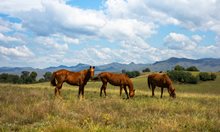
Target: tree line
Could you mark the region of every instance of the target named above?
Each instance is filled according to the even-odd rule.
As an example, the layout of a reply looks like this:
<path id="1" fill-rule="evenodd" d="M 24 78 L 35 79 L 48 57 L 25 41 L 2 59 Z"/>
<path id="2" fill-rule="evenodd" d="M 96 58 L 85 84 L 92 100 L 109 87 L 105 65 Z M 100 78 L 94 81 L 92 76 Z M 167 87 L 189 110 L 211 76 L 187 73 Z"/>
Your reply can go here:
<path id="1" fill-rule="evenodd" d="M 37 76 L 38 75 L 37 72 L 33 71 L 32 72 L 26 71 L 22 71 L 20 76 L 18 75 L 11 74 L 5 73 L 0 74 L 0 83 L 7 83 L 22 84 L 28 84 L 40 82 L 45 82 L 50 80 L 52 73 L 50 72 L 46 72 L 43 76 L 43 78 L 39 78 L 41 79 L 37 80 Z"/>
<path id="2" fill-rule="evenodd" d="M 182 67 L 184 66 L 177 65 L 172 69 L 174 70 L 168 71 L 167 72 L 168 76 L 174 81 L 184 83 L 196 84 L 200 81 L 214 81 L 217 77 L 218 76 L 214 73 L 204 72 L 200 72 L 199 74 L 195 75 L 193 75 L 191 71 L 197 71 L 198 73 L 199 69 L 197 67 L 193 66 L 186 68 Z"/>
<path id="3" fill-rule="evenodd" d="M 187 68 L 182 67 L 184 66 L 177 65 L 172 69 L 174 70 L 167 71 L 168 76 L 174 81 L 178 82 L 185 83 L 197 84 L 199 80 L 200 81 L 206 81 L 215 80 L 217 77 L 215 73 L 204 72 L 200 72 L 198 75 L 194 75 L 190 72 L 193 71 L 197 71 L 198 73 L 199 69 L 195 66 L 191 66 Z M 43 76 L 43 78 L 41 78 L 38 80 L 37 81 L 37 76 L 38 74 L 34 71 L 31 72 L 27 71 L 22 71 L 20 76 L 18 75 L 11 74 L 5 73 L 0 74 L 0 83 L 5 83 L 24 84 L 28 84 L 42 82 L 50 81 L 52 74 L 51 72 L 46 72 Z M 123 73 L 128 75 L 128 77 L 133 78 L 139 76 L 140 76 L 140 71 L 130 71 L 122 70 L 122 74 Z M 148 68 L 146 68 L 141 71 L 143 72 L 148 72 L 152 71 Z"/>

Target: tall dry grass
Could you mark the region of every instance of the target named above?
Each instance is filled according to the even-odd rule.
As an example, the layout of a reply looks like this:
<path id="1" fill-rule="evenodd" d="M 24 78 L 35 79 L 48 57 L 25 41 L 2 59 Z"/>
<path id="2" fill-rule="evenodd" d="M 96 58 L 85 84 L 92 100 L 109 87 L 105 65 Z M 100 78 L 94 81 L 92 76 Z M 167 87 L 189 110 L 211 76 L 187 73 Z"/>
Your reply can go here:
<path id="1" fill-rule="evenodd" d="M 46 83 L 27 85 L 22 85 L 0 84 L 0 130 L 3 131 L 219 131 L 220 121 L 219 98 L 220 90 L 219 84 L 220 80 L 220 75 L 217 80 L 212 82 L 203 82 L 196 85 L 191 85 L 175 84 L 177 91 L 177 98 L 175 99 L 170 98 L 167 91 L 163 91 L 165 95 L 163 99 L 160 99 L 160 89 L 157 89 L 156 93 L 156 97 L 152 98 L 150 90 L 147 87 L 145 75 L 141 77 L 133 79 L 136 90 L 136 96 L 132 99 L 126 100 L 122 98 L 126 96 L 123 91 L 123 97 L 119 97 L 119 88 L 109 85 L 107 89 L 107 97 L 99 98 L 99 89 L 101 86 L 101 82 L 89 82 L 85 89 L 85 99 L 81 101 L 78 100 L 77 95 L 77 87 L 67 85 L 63 85 L 62 94 L 63 99 L 54 98 L 54 89 Z"/>

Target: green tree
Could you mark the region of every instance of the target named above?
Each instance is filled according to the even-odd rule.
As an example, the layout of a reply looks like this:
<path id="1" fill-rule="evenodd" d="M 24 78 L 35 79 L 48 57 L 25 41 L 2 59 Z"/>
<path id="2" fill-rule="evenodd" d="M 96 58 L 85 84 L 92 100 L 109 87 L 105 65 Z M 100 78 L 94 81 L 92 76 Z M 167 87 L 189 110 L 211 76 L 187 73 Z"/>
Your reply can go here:
<path id="1" fill-rule="evenodd" d="M 185 69 L 183 66 L 177 65 L 174 67 L 174 70 L 179 71 L 184 71 Z"/>
<path id="2" fill-rule="evenodd" d="M 22 71 L 21 73 L 20 80 L 21 78 L 21 83 L 28 83 L 30 80 L 29 76 L 30 72 L 28 71 Z"/>
<path id="3" fill-rule="evenodd" d="M 188 71 L 199 71 L 199 69 L 198 68 L 194 66 L 191 66 L 186 69 Z"/>
<path id="4" fill-rule="evenodd" d="M 150 69 L 148 68 L 146 68 L 141 71 L 143 72 L 150 72 Z"/>
<path id="5" fill-rule="evenodd" d="M 34 71 L 33 70 L 30 74 L 29 79 L 30 77 L 30 82 L 28 83 L 32 83 L 36 82 L 37 73 Z"/>
<path id="6" fill-rule="evenodd" d="M 194 76 L 189 72 L 185 71 L 181 71 L 171 70 L 173 71 L 168 71 L 167 73 L 170 78 L 174 81 L 177 81 L 182 83 L 186 83 L 197 84 L 199 79 L 198 80 L 198 76 Z"/>
<path id="7" fill-rule="evenodd" d="M 203 72 L 199 73 L 200 80 L 202 81 L 206 81 L 211 80 L 211 75 L 207 72 Z"/>
<path id="8" fill-rule="evenodd" d="M 44 77 L 45 82 L 46 81 L 50 81 L 52 74 L 51 72 L 47 72 L 43 75 Z"/>
<path id="9" fill-rule="evenodd" d="M 138 71 L 126 71 L 125 75 L 126 74 L 130 77 L 128 78 L 133 78 L 139 76 L 140 74 L 140 72 Z"/>
<path id="10" fill-rule="evenodd" d="M 214 81 L 217 77 L 218 76 L 214 73 L 211 73 L 211 80 L 213 80 Z"/>

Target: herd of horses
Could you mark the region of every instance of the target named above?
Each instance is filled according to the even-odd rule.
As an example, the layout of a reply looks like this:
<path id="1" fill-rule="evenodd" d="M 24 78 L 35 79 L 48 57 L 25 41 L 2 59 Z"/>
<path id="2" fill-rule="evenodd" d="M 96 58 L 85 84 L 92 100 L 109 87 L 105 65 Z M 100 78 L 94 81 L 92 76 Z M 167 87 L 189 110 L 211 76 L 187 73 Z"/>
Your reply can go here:
<path id="1" fill-rule="evenodd" d="M 125 74 L 113 73 L 107 72 L 103 72 L 99 73 L 96 77 L 94 77 L 95 67 L 91 65 L 89 69 L 82 70 L 78 72 L 74 72 L 63 69 L 53 72 L 51 80 L 51 85 L 56 87 L 55 88 L 55 96 L 59 95 L 60 97 L 60 91 L 64 82 L 65 82 L 71 85 L 79 86 L 78 95 L 79 99 L 84 98 L 84 88 L 87 83 L 90 79 L 94 81 L 98 80 L 102 80 L 102 85 L 100 89 L 100 96 L 102 96 L 102 92 L 104 91 L 104 95 L 106 96 L 106 92 L 107 84 L 109 83 L 112 85 L 121 87 L 120 88 L 120 97 L 122 93 L 122 89 L 124 89 L 127 99 L 134 97 L 135 93 L 135 90 L 132 82 L 130 78 Z M 175 88 L 173 87 L 171 79 L 169 78 L 167 74 L 163 73 L 153 73 L 148 76 L 148 86 L 152 91 L 152 96 L 154 96 L 154 91 L 156 87 L 156 86 L 161 87 L 161 99 L 162 97 L 164 88 L 167 88 L 169 93 L 171 97 L 175 98 L 176 96 L 175 92 Z M 128 86 L 129 92 L 128 94 L 127 88 Z"/>

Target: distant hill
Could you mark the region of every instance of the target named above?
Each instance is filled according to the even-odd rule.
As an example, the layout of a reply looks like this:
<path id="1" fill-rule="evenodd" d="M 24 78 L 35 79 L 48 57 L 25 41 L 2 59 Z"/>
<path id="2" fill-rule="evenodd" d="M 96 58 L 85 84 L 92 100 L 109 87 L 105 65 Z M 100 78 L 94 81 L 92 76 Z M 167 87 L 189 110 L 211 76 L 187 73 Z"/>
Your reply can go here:
<path id="1" fill-rule="evenodd" d="M 171 58 L 163 61 L 159 61 L 152 64 L 136 64 L 132 62 L 128 64 L 123 64 L 115 62 L 108 64 L 96 66 L 96 74 L 104 71 L 115 72 L 121 72 L 124 68 L 124 70 L 131 71 L 136 70 L 141 71 L 145 68 L 147 68 L 147 67 L 151 69 L 151 71 L 165 71 L 173 69 L 175 65 L 180 65 L 184 67 L 195 66 L 201 71 L 209 71 L 213 72 L 220 71 L 220 58 L 212 58 L 196 59 L 198 60 L 183 58 L 177 58 L 173 57 Z M 42 77 L 45 72 L 52 72 L 61 69 L 67 69 L 73 71 L 79 71 L 83 69 L 89 68 L 89 64 L 84 64 L 80 63 L 74 66 L 67 66 L 63 65 L 45 68 L 43 69 L 28 67 L 0 67 L 0 73 L 7 73 L 20 75 L 22 71 L 34 71 L 38 73 L 38 78 Z"/>
<path id="2" fill-rule="evenodd" d="M 167 60 L 161 61 L 156 62 L 150 66 L 151 70 L 156 71 L 164 71 L 173 69 L 176 65 L 180 65 L 184 67 L 195 66 L 201 71 L 208 71 L 213 72 L 220 71 L 220 58 L 210 58 L 196 59 L 198 60 L 183 58 L 177 58 L 173 57 Z"/>

